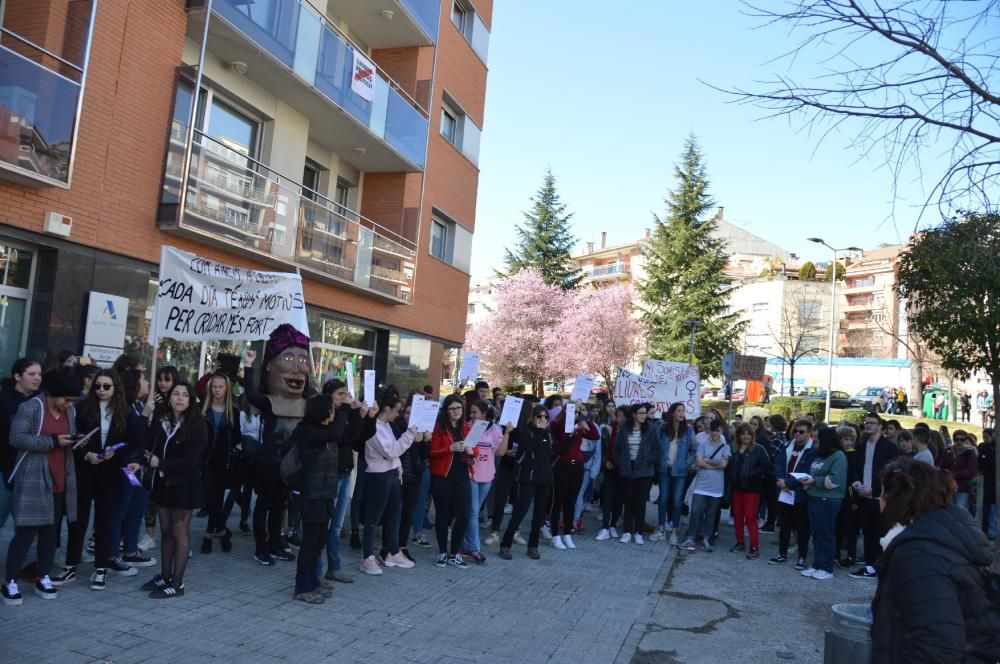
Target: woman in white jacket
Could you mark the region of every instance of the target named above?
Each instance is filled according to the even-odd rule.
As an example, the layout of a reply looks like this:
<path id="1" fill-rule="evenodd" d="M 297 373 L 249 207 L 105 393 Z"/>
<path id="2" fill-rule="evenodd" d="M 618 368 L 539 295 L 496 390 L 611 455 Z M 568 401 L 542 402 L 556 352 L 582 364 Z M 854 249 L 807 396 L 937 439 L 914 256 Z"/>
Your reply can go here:
<path id="1" fill-rule="evenodd" d="M 375 530 L 385 516 L 383 527 L 385 544 L 389 554 L 384 561 L 387 567 L 411 568 L 415 565 L 400 550 L 398 533 L 401 502 L 402 469 L 399 457 L 415 442 L 422 439 L 427 434 L 419 434 L 413 429 L 403 432 L 398 439 L 390 424 L 397 420 L 404 404 L 396 397 L 386 397 L 381 405 L 376 422 L 376 433 L 365 443 L 364 454 L 367 465 L 364 488 L 365 502 L 365 522 L 363 538 L 363 557 L 360 568 L 362 572 L 372 575 L 382 575 L 382 570 L 374 554 L 374 542 Z"/>

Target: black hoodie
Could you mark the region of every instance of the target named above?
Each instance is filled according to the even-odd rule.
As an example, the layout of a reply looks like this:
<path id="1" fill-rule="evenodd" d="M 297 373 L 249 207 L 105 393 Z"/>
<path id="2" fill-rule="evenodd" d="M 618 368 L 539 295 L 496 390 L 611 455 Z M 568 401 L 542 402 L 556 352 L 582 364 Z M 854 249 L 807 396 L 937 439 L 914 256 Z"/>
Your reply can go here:
<path id="1" fill-rule="evenodd" d="M 928 664 L 1000 662 L 1000 613 L 987 596 L 982 570 L 993 562 L 990 543 L 967 511 L 953 504 L 919 517 L 893 539 L 885 551 L 878 565 L 879 584 L 872 602 L 872 663 Z"/>
<path id="2" fill-rule="evenodd" d="M 13 465 L 13 461 L 16 456 L 15 450 L 9 446 L 9 434 L 11 421 L 21 404 L 35 395 L 26 396 L 12 388 L 6 388 L 0 389 L 0 474 L 5 474 Z"/>

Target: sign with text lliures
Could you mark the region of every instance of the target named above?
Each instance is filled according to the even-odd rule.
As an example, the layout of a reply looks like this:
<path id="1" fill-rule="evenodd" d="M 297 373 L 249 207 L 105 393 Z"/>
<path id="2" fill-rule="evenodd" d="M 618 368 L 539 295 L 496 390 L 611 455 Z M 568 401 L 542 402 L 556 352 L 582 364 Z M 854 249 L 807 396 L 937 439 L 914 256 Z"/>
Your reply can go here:
<path id="1" fill-rule="evenodd" d="M 657 381 L 649 380 L 630 371 L 619 368 L 612 397 L 617 405 L 631 405 L 639 403 L 652 403 L 654 408 L 653 415 L 657 419 L 674 403 L 681 402 L 685 403 L 686 419 L 695 419 L 701 415 L 699 378 L 697 368 L 684 364 L 685 373 L 681 375 L 666 373 Z"/>
<path id="2" fill-rule="evenodd" d="M 151 345 L 157 345 L 160 337 L 179 341 L 228 340 L 266 340 L 274 329 L 286 322 L 308 336 L 308 326 L 301 277 L 294 273 L 268 272 L 221 263 L 165 245 L 161 251 L 159 286 L 155 301 L 149 339 Z"/>

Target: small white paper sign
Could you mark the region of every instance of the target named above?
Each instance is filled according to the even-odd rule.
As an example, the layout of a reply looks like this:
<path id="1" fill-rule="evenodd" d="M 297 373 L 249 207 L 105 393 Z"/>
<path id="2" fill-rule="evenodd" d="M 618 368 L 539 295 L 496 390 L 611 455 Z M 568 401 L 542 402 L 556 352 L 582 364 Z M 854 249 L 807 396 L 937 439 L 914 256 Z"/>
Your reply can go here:
<path id="1" fill-rule="evenodd" d="M 411 405 L 414 404 L 419 401 L 423 401 L 424 399 L 424 395 L 420 394 L 413 394 L 412 397 Z"/>
<path id="2" fill-rule="evenodd" d="M 479 374 L 480 360 L 480 354 L 476 352 L 462 352 L 462 364 L 459 375 L 459 382 L 467 381 L 476 381 Z"/>
<path id="3" fill-rule="evenodd" d="M 576 407 L 574 403 L 570 403 L 566 405 L 566 410 L 564 432 L 568 434 L 573 432 L 575 425 Z"/>
<path id="4" fill-rule="evenodd" d="M 579 401 L 586 403 L 590 396 L 595 380 L 594 378 L 580 373 L 576 378 L 572 392 L 569 399 L 571 401 Z"/>
<path id="5" fill-rule="evenodd" d="M 432 432 L 434 428 L 440 406 L 439 402 L 425 399 L 413 403 L 408 424 L 408 428 L 412 428 L 419 432 Z"/>
<path id="6" fill-rule="evenodd" d="M 795 492 L 787 490 L 782 490 L 779 495 L 778 499 L 780 503 L 791 505 L 795 505 Z"/>
<path id="7" fill-rule="evenodd" d="M 795 479 L 801 482 L 812 476 L 808 473 L 801 473 L 793 472 L 789 474 Z"/>
<path id="8" fill-rule="evenodd" d="M 376 402 L 375 379 L 375 370 L 364 370 L 364 393 L 365 401 L 369 406 L 373 406 Z"/>
<path id="9" fill-rule="evenodd" d="M 478 444 L 489 425 L 489 422 L 485 420 L 476 420 L 470 430 L 464 441 L 466 447 L 474 447 Z"/>
<path id="10" fill-rule="evenodd" d="M 502 425 L 508 425 L 515 428 L 518 425 L 523 405 L 524 399 L 520 397 L 509 396 L 506 397 L 499 422 Z"/>
<path id="11" fill-rule="evenodd" d="M 347 360 L 345 363 L 345 376 L 348 392 L 352 399 L 356 399 L 354 368 L 353 361 Z"/>

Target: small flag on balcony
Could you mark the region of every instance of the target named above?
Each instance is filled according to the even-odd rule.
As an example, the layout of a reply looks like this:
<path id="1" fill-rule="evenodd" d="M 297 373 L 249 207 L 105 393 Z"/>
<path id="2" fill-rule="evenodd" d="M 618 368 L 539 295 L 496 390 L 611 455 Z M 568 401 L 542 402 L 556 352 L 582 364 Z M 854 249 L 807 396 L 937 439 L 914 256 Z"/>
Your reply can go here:
<path id="1" fill-rule="evenodd" d="M 351 86 L 353 92 L 365 100 L 369 102 L 373 101 L 375 92 L 375 66 L 366 56 L 354 49 L 353 54 L 353 72 Z"/>

